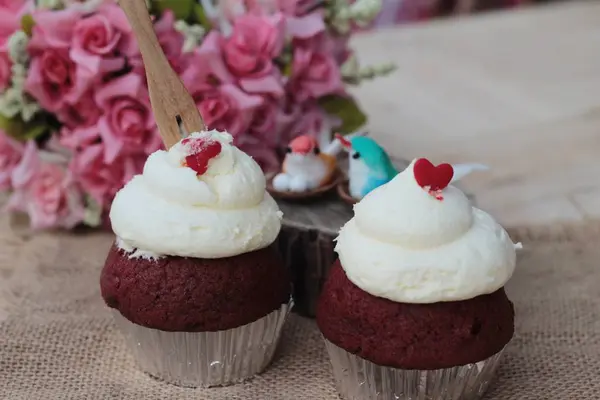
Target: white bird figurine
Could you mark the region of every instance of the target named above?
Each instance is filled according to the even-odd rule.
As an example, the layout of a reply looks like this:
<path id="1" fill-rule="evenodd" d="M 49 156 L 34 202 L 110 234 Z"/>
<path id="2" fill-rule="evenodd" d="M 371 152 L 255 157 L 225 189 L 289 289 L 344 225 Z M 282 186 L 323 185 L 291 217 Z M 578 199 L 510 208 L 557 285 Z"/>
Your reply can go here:
<path id="1" fill-rule="evenodd" d="M 304 192 L 318 188 L 330 182 L 334 175 L 337 163 L 335 156 L 321 151 L 315 138 L 307 135 L 303 135 L 296 138 L 290 142 L 283 164 L 281 172 L 274 177 L 272 185 L 275 190 L 281 192 Z"/>

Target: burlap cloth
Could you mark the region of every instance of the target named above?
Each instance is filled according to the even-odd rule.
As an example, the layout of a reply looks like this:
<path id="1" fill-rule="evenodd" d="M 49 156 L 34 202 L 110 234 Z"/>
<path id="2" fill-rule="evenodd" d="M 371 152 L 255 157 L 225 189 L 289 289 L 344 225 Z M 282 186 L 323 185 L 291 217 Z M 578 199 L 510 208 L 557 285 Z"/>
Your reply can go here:
<path id="1" fill-rule="evenodd" d="M 181 399 L 277 400 L 336 399 L 328 362 L 321 340 L 312 320 L 293 315 L 285 331 L 280 353 L 268 371 L 245 385 L 207 390 L 179 388 L 159 382 L 137 370 L 99 295 L 98 275 L 112 237 L 97 233 L 75 236 L 64 234 L 47 234 L 26 238 L 10 233 L 3 219 L 0 232 L 0 398 L 13 400 L 112 399 L 170 400 Z M 519 267 L 507 289 L 515 303 L 518 318 L 515 338 L 510 345 L 496 382 L 489 391 L 488 399 L 538 400 L 543 399 L 600 399 L 600 224 L 594 225 L 512 231 L 513 238 L 524 243 L 525 248 L 519 258 Z"/>

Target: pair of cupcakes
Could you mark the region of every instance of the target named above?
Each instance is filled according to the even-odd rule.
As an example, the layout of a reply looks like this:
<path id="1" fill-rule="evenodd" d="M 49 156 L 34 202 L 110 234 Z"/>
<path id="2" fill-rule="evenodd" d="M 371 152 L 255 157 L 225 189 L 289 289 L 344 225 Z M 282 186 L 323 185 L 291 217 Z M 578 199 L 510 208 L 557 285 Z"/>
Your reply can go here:
<path id="1" fill-rule="evenodd" d="M 158 151 L 148 158 L 142 174 L 135 177 L 115 196 L 110 216 L 117 239 L 110 251 L 101 276 L 102 295 L 124 333 L 138 363 L 144 371 L 163 380 L 183 386 L 217 386 L 243 381 L 266 369 L 273 356 L 292 303 L 290 277 L 273 246 L 281 228 L 281 211 L 267 192 L 263 172 L 251 158 L 233 146 L 230 134 L 213 131 L 193 134 L 166 151 Z M 436 167 L 421 158 L 389 182 L 370 192 L 355 208 L 355 216 L 342 228 L 335 247 L 340 257 L 331 270 L 319 302 L 316 322 L 323 334 L 339 392 L 344 399 L 400 399 L 423 398 L 450 400 L 477 398 L 484 392 L 513 333 L 514 311 L 502 288 L 515 268 L 515 247 L 505 231 L 486 213 L 471 206 L 463 192 L 449 185 L 454 172 L 449 164 Z"/>
<path id="2" fill-rule="evenodd" d="M 388 183 L 374 190 L 354 207 L 355 215 L 340 231 L 335 249 L 340 257 L 331 270 L 318 303 L 317 324 L 323 335 L 330 358 L 338 391 L 343 399 L 362 400 L 435 399 L 440 400 L 477 399 L 484 393 L 494 374 L 504 349 L 514 334 L 514 309 L 503 289 L 515 269 L 517 244 L 513 244 L 506 231 L 488 214 L 472 206 L 466 196 L 457 188 L 449 185 L 455 171 L 446 163 L 436 167 L 424 159 L 418 159 Z"/>
<path id="3" fill-rule="evenodd" d="M 101 291 L 106 304 L 113 309 L 117 324 L 121 328 L 139 366 L 147 373 L 168 382 L 189 387 L 225 385 L 242 381 L 264 370 L 273 357 L 285 321 L 292 306 L 290 276 L 273 245 L 281 228 L 281 213 L 272 197 L 265 192 L 266 182 L 260 167 L 252 158 L 232 145 L 232 137 L 227 133 L 211 131 L 193 134 L 167 150 L 154 152 L 146 162 L 142 174 L 134 177 L 115 197 L 110 213 L 111 224 L 117 238 L 107 257 L 101 276 Z"/>

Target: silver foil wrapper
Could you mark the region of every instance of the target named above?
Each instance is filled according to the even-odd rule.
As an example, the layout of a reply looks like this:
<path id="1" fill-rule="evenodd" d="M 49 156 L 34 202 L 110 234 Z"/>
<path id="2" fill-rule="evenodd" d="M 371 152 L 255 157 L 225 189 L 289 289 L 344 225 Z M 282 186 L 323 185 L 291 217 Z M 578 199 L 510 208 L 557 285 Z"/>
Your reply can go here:
<path id="1" fill-rule="evenodd" d="M 450 368 L 434 370 L 405 370 L 380 366 L 352 354 L 325 339 L 326 346 L 332 366 L 336 386 L 341 398 L 345 400 L 471 400 L 478 399 L 483 395 L 493 378 L 504 350 L 481 362 Z"/>
<path id="2" fill-rule="evenodd" d="M 152 376 L 169 383 L 186 387 L 199 387 L 222 386 L 242 382 L 263 371 L 271 362 L 280 338 L 285 321 L 293 305 L 292 300 L 279 309 L 252 323 L 233 329 L 215 332 L 168 332 L 148 328 L 132 323 L 115 310 L 113 312 L 116 322 L 132 352 L 137 363 L 142 370 Z"/>

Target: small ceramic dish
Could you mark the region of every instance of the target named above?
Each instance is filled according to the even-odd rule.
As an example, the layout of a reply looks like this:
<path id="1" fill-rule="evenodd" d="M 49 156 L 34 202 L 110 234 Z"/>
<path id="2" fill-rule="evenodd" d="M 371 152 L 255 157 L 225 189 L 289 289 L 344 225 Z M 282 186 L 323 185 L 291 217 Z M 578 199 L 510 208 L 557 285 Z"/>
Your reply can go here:
<path id="1" fill-rule="evenodd" d="M 274 175 L 268 178 L 267 183 L 267 191 L 276 199 L 292 201 L 302 201 L 315 199 L 329 192 L 337 186 L 341 182 L 344 180 L 344 175 L 340 170 L 336 170 L 327 184 L 326 184 L 314 189 L 302 192 L 278 191 L 274 189 L 272 183 Z"/>

